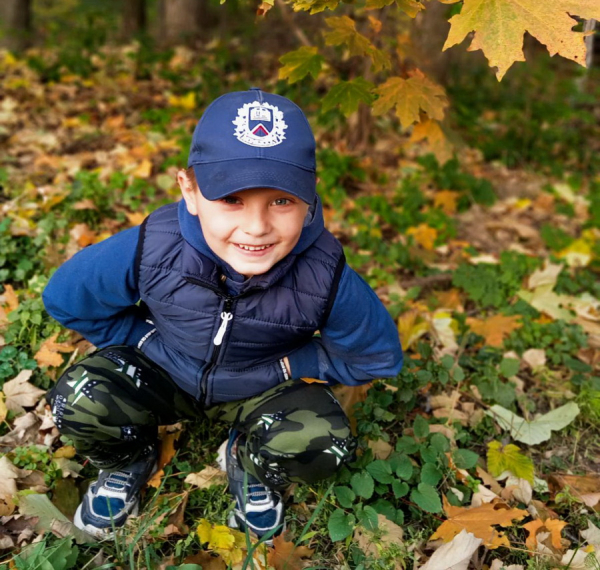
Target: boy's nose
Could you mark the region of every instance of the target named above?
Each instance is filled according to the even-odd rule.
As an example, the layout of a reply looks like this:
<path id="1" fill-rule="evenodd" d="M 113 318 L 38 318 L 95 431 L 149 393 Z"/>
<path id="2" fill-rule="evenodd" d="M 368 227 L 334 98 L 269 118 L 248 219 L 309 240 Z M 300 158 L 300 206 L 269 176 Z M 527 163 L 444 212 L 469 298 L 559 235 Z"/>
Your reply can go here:
<path id="1" fill-rule="evenodd" d="M 257 237 L 267 234 L 270 230 L 270 223 L 267 215 L 260 212 L 255 212 L 247 218 L 244 223 L 243 230 L 246 234 Z"/>

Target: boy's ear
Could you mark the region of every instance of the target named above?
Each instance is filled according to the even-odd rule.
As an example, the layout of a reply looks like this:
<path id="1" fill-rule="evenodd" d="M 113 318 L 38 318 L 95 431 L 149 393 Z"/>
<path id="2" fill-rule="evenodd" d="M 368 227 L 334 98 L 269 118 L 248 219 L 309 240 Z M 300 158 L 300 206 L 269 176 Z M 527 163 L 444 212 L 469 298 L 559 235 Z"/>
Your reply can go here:
<path id="1" fill-rule="evenodd" d="M 182 197 L 186 203 L 187 211 L 194 216 L 198 215 L 197 200 L 196 192 L 197 192 L 196 186 L 190 179 L 184 169 L 180 169 L 177 174 L 177 181 L 182 193 Z"/>

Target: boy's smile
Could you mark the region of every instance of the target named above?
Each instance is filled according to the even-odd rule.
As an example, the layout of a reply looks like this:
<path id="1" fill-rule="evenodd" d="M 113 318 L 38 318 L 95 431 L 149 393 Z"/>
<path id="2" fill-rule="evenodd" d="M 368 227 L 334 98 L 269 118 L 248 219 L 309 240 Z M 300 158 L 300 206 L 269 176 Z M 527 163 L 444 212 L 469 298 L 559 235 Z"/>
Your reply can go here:
<path id="1" fill-rule="evenodd" d="M 192 188 L 184 175 L 179 181 L 188 211 L 199 218 L 205 240 L 212 251 L 236 271 L 246 277 L 263 274 L 292 251 L 300 237 L 309 205 L 296 197 L 281 190 L 265 188 L 252 189 L 241 191 L 218 200 L 210 201 L 203 196 L 194 183 Z"/>

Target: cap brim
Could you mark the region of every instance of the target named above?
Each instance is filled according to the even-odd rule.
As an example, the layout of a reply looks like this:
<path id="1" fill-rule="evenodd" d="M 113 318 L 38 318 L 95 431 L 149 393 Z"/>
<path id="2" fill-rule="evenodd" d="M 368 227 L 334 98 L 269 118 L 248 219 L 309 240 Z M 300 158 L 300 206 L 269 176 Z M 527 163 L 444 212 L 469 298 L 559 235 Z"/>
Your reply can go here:
<path id="1" fill-rule="evenodd" d="M 209 200 L 216 200 L 240 191 L 255 188 L 272 188 L 281 190 L 296 196 L 309 204 L 313 204 L 316 193 L 316 173 L 291 164 L 267 159 L 254 158 L 246 159 L 231 160 L 214 163 L 192 165 L 198 185 L 203 196 Z"/>

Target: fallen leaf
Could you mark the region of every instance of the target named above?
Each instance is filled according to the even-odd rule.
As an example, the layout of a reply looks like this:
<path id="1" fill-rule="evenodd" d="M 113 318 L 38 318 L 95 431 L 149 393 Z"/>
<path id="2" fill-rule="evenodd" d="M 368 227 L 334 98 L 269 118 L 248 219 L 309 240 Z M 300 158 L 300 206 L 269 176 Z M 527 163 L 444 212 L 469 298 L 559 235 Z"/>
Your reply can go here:
<path id="1" fill-rule="evenodd" d="M 529 445 L 534 445 L 549 440 L 553 431 L 558 431 L 569 425 L 580 412 L 579 407 L 576 403 L 570 402 L 550 412 L 539 416 L 532 421 L 528 421 L 518 416 L 512 412 L 498 405 L 493 405 L 485 414 L 492 417 L 501 428 L 510 432 L 513 439 Z"/>
<path id="2" fill-rule="evenodd" d="M 420 570 L 467 570 L 470 559 L 482 543 L 482 539 L 463 529 L 453 537 L 453 539 L 443 545 L 435 551 L 425 565 L 422 566 Z"/>
<path id="3" fill-rule="evenodd" d="M 213 485 L 225 484 L 227 481 L 227 474 L 221 470 L 208 465 L 206 468 L 199 472 L 195 473 L 191 473 L 186 476 L 184 482 L 197 486 L 201 489 L 208 488 Z"/>
<path id="4" fill-rule="evenodd" d="M 600 475 L 595 474 L 587 475 L 578 475 L 560 474 L 556 473 L 549 476 L 548 480 L 554 489 L 561 490 L 567 488 L 572 495 L 587 506 L 596 510 L 600 510 Z"/>
<path id="5" fill-rule="evenodd" d="M 544 349 L 535 349 L 531 348 L 524 352 L 522 356 L 522 360 L 527 364 L 534 370 L 545 365 L 546 363 L 546 353 Z"/>
<path id="6" fill-rule="evenodd" d="M 434 196 L 434 207 L 440 207 L 446 214 L 451 215 L 455 214 L 457 209 L 457 202 L 461 194 L 456 191 L 446 190 L 442 190 L 436 192 Z"/>
<path id="7" fill-rule="evenodd" d="M 491 474 L 496 477 L 500 476 L 505 471 L 509 471 L 516 476 L 524 479 L 533 485 L 534 475 L 534 468 L 533 461 L 522 453 L 518 447 L 512 444 L 504 446 L 498 441 L 493 441 L 488 444 L 487 460 L 488 468 Z"/>
<path id="8" fill-rule="evenodd" d="M 490 566 L 490 570 L 524 570 L 524 566 L 517 564 L 511 565 L 507 565 L 499 559 L 495 559 Z"/>
<path id="9" fill-rule="evenodd" d="M 546 262 L 543 270 L 539 269 L 534 272 L 529 278 L 528 283 L 528 289 L 533 290 L 540 286 L 549 285 L 553 288 L 555 285 L 559 275 L 563 268 L 563 264 L 554 264 L 546 260 Z"/>
<path id="10" fill-rule="evenodd" d="M 375 440 L 377 441 L 369 440 L 368 442 L 368 446 L 372 451 L 375 459 L 387 459 L 391 454 L 394 449 L 390 444 L 382 439 Z"/>
<path id="11" fill-rule="evenodd" d="M 32 374 L 32 370 L 22 370 L 15 378 L 5 383 L 3 389 L 4 394 L 6 398 L 6 409 L 19 413 L 24 413 L 24 407 L 33 407 L 46 392 L 38 388 L 29 383 L 28 381 Z"/>
<path id="12" fill-rule="evenodd" d="M 423 223 L 415 227 L 410 227 L 405 231 L 406 235 L 412 236 L 417 244 L 429 251 L 433 250 L 438 233 L 436 229 Z"/>
<path id="13" fill-rule="evenodd" d="M 433 294 L 437 300 L 439 304 L 439 309 L 445 309 L 454 311 L 463 312 L 464 310 L 460 290 L 456 288 L 451 289 L 446 291 L 437 291 Z"/>
<path id="14" fill-rule="evenodd" d="M 4 292 L 2 295 L 2 303 L 7 306 L 8 309 L 7 314 L 18 308 L 19 304 L 18 297 L 13 288 L 11 284 L 4 284 Z"/>
<path id="15" fill-rule="evenodd" d="M 439 122 L 434 120 L 425 119 L 414 125 L 410 140 L 411 143 L 427 140 L 429 146 L 429 150 L 435 155 L 439 163 L 443 164 L 452 158 L 454 147 L 445 134 Z M 441 207 L 446 214 L 453 215 L 456 211 L 456 201 L 459 193 L 449 191 L 439 191 L 434 199 L 434 207 Z M 448 195 L 457 193 L 456 197 Z"/>
<path id="16" fill-rule="evenodd" d="M 276 570 L 300 570 L 306 567 L 306 560 L 312 557 L 314 550 L 304 546 L 296 546 L 292 541 L 287 541 L 284 535 L 282 534 L 273 538 L 273 549 L 268 552 L 267 563 Z"/>
<path id="17" fill-rule="evenodd" d="M 67 343 L 61 343 L 55 342 L 58 336 L 58 332 L 44 341 L 37 352 L 34 357 L 39 366 L 57 367 L 62 365 L 64 361 L 61 355 L 63 353 L 70 353 L 74 351 L 75 347 Z"/>
<path id="18" fill-rule="evenodd" d="M 431 537 L 431 540 L 441 539 L 447 542 L 451 540 L 463 530 L 471 533 L 483 540 L 483 544 L 492 550 L 502 546 L 510 547 L 509 541 L 505 535 L 492 527 L 496 525 L 503 526 L 509 526 L 528 515 L 527 511 L 508 507 L 505 503 L 487 503 L 475 508 L 456 507 L 449 504 L 445 496 L 443 496 L 444 510 L 448 517 Z"/>
<path id="19" fill-rule="evenodd" d="M 523 525 L 523 528 L 528 531 L 528 536 L 526 540 L 526 547 L 533 551 L 537 550 L 537 536 L 539 532 L 549 532 L 551 536 L 551 545 L 557 550 L 563 550 L 564 548 L 561 535 L 562 529 L 567 525 L 566 521 L 555 519 L 549 519 L 545 521 L 537 519 Z"/>
<path id="20" fill-rule="evenodd" d="M 169 426 L 160 426 L 159 430 L 160 446 L 160 452 L 158 462 L 158 468 L 156 472 L 147 483 L 147 485 L 155 488 L 159 488 L 164 474 L 164 467 L 172 460 L 176 453 L 174 445 L 181 435 L 181 431 L 169 431 Z"/>
<path id="21" fill-rule="evenodd" d="M 129 213 L 131 212 L 126 212 L 126 216 L 131 226 L 140 226 L 147 216 L 147 215 L 141 212 Z"/>
<path id="22" fill-rule="evenodd" d="M 144 159 L 137 167 L 132 173 L 133 176 L 137 178 L 147 179 L 151 176 L 153 167 L 152 162 L 148 159 Z"/>
<path id="23" fill-rule="evenodd" d="M 201 566 L 202 570 L 227 570 L 228 567 L 224 560 L 218 554 L 205 551 L 200 551 L 195 554 L 187 557 L 184 561 L 187 564 L 196 564 Z"/>
<path id="24" fill-rule="evenodd" d="M 483 320 L 472 318 L 467 318 L 467 323 L 473 332 L 484 337 L 487 345 L 495 347 L 501 347 L 505 338 L 513 331 L 521 327 L 522 323 L 519 320 L 520 316 L 506 316 L 498 314 Z"/>
<path id="25" fill-rule="evenodd" d="M 84 223 L 80 223 L 75 225 L 70 231 L 69 234 L 71 237 L 77 244 L 81 248 L 86 247 L 94 243 L 97 236 L 95 232 L 90 229 L 88 225 Z"/>
<path id="26" fill-rule="evenodd" d="M 356 434 L 356 428 L 357 420 L 356 420 L 354 407 L 357 403 L 366 401 L 368 391 L 373 384 L 369 383 L 358 386 L 350 386 L 339 384 L 333 387 L 332 391 L 337 400 L 349 419 L 351 428 L 353 433 Z"/>
<path id="27" fill-rule="evenodd" d="M 0 423 L 4 422 L 6 418 L 8 410 L 5 401 L 5 397 L 4 393 L 0 391 Z"/>
<path id="28" fill-rule="evenodd" d="M 429 331 L 431 325 L 430 325 L 429 321 L 425 320 L 417 309 L 412 309 L 401 314 L 398 318 L 397 324 L 402 348 L 406 351 L 420 338 Z"/>

